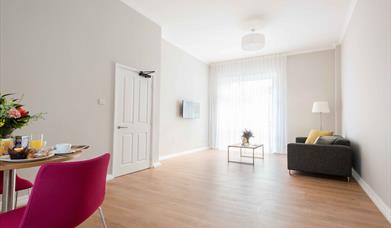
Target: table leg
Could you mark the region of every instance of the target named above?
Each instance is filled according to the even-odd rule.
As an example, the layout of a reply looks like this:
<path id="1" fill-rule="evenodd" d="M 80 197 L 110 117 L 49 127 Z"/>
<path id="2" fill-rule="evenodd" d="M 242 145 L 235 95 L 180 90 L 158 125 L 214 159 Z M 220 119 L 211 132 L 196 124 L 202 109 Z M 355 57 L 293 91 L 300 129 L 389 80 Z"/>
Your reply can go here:
<path id="1" fill-rule="evenodd" d="M 16 179 L 16 170 L 13 169 L 13 170 L 8 171 L 10 172 L 9 177 L 9 183 L 8 200 L 8 210 L 11 210 L 15 209 L 15 199 L 16 191 L 15 193 Z"/>
<path id="2" fill-rule="evenodd" d="M 227 153 L 227 162 L 229 162 L 229 150 L 230 148 L 228 146 Z"/>
<path id="3" fill-rule="evenodd" d="M 255 149 L 253 149 L 253 165 L 255 165 Z"/>
<path id="4" fill-rule="evenodd" d="M 14 209 L 15 199 L 15 192 L 16 174 L 16 170 L 5 170 L 7 171 L 3 171 L 3 185 L 2 204 L 2 212 L 4 212 L 9 211 Z"/>
<path id="5" fill-rule="evenodd" d="M 2 212 L 6 212 L 7 210 L 8 203 L 8 199 L 9 181 L 9 171 L 7 170 L 5 171 L 3 171 L 3 184 L 2 201 Z"/>

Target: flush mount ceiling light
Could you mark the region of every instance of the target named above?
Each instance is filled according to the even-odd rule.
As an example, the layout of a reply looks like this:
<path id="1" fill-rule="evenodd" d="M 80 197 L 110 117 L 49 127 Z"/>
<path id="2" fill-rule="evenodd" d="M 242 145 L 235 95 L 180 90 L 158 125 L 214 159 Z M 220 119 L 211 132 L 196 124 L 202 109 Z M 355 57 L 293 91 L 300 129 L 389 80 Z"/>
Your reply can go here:
<path id="1" fill-rule="evenodd" d="M 243 50 L 248 51 L 257 51 L 262 49 L 265 45 L 265 37 L 263 34 L 259 33 L 256 32 L 255 29 L 251 29 L 251 33 L 248 34 L 242 37 L 242 40 L 241 45 Z"/>

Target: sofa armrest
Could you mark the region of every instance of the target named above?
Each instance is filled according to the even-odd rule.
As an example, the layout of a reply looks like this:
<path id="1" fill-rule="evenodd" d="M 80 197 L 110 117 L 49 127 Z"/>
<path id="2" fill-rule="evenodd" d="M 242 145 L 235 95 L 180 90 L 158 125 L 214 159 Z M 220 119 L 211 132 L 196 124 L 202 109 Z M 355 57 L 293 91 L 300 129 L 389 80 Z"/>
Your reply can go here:
<path id="1" fill-rule="evenodd" d="M 305 143 L 305 140 L 306 142 L 307 137 L 296 137 L 296 143 Z"/>
<path id="2" fill-rule="evenodd" d="M 292 170 L 296 170 L 319 173 L 343 176 L 347 177 L 351 177 L 352 161 L 353 152 L 351 148 L 352 147 L 340 145 L 324 145 L 312 144 L 292 143 L 288 145 L 288 169 Z"/>

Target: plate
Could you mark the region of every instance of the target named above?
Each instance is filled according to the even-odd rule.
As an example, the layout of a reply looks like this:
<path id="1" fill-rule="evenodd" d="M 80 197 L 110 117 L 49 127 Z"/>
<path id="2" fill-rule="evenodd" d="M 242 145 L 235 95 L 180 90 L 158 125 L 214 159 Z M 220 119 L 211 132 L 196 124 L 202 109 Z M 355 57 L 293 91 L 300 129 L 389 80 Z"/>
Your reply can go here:
<path id="1" fill-rule="evenodd" d="M 87 145 L 73 145 L 72 144 L 71 149 L 70 151 L 65 153 L 59 152 L 58 152 L 54 149 L 52 152 L 57 155 L 64 155 L 71 154 L 76 152 L 80 152 L 81 151 L 89 148 L 89 146 Z"/>
<path id="2" fill-rule="evenodd" d="M 0 156 L 0 161 L 16 163 L 30 162 L 42 160 L 50 158 L 54 156 L 55 154 L 51 152 L 47 155 L 49 156 L 35 158 L 19 159 L 10 159 L 9 155 L 6 155 Z"/>

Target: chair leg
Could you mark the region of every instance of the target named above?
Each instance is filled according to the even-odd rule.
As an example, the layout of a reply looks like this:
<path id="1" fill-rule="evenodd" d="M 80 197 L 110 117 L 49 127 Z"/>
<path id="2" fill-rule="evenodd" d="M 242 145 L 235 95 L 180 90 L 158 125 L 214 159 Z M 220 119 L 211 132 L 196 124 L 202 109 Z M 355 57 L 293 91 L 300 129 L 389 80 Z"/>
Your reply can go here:
<path id="1" fill-rule="evenodd" d="M 104 215 L 103 211 L 101 207 L 99 207 L 99 210 L 100 218 L 104 228 L 107 228 L 107 226 Z"/>

